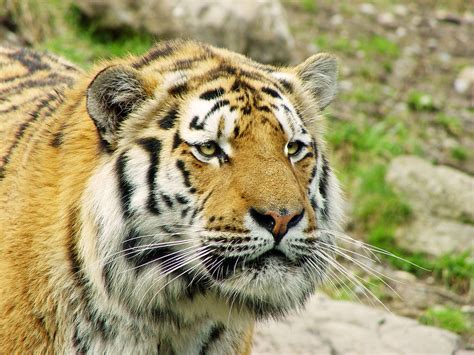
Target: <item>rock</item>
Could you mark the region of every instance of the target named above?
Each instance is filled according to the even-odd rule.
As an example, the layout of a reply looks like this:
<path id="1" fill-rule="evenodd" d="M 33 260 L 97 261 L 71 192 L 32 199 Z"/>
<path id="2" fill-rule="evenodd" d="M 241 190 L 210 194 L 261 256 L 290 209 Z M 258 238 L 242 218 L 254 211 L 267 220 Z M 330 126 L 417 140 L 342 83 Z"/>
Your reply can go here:
<path id="1" fill-rule="evenodd" d="M 474 178 L 452 168 L 444 166 L 434 166 L 430 163 L 418 157 L 412 156 L 403 156 L 395 159 L 391 162 L 386 178 L 396 191 L 400 193 L 412 208 L 414 216 L 410 222 L 398 228 L 395 235 L 398 244 L 410 251 L 421 251 L 433 256 L 438 256 L 453 252 L 459 253 L 468 250 L 474 257 L 474 225 L 466 222 L 474 222 Z"/>
<path id="2" fill-rule="evenodd" d="M 440 61 L 444 64 L 449 64 L 451 62 L 452 58 L 452 56 L 447 52 L 441 52 L 437 54 Z"/>
<path id="3" fill-rule="evenodd" d="M 267 63 L 287 63 L 291 60 L 294 44 L 286 19 L 284 10 L 280 2 L 276 0 L 264 0 L 256 2 L 251 0 L 240 0 L 237 7 L 233 0 L 202 0 L 198 1 L 188 0 L 78 0 L 77 4 L 84 13 L 98 23 L 100 27 L 114 29 L 128 27 L 138 31 L 145 31 L 161 38 L 172 38 L 179 37 L 196 39 L 218 46 L 222 46 L 238 52 L 247 54 L 257 60 Z"/>
<path id="4" fill-rule="evenodd" d="M 347 80 L 341 80 L 339 83 L 339 90 L 342 91 L 351 91 L 353 88 L 353 83 L 351 81 Z"/>
<path id="5" fill-rule="evenodd" d="M 329 354 L 333 355 L 356 354 L 453 354 L 459 347 L 459 337 L 447 331 L 422 325 L 411 319 L 397 316 L 387 312 L 351 302 L 331 300 L 323 296 L 319 295 L 312 298 L 306 308 L 301 314 L 289 317 L 284 322 L 271 322 L 259 324 L 256 330 L 253 354 Z"/>
<path id="6" fill-rule="evenodd" d="M 386 12 L 384 12 L 379 15 L 378 14 L 377 21 L 378 23 L 387 28 L 396 28 L 395 17 L 392 13 Z"/>
<path id="7" fill-rule="evenodd" d="M 398 229 L 395 235 L 398 244 L 405 249 L 415 251 L 421 251 L 435 257 L 454 252 L 458 253 L 469 251 L 474 256 L 474 226 L 437 217 L 427 215 L 423 216 L 417 216 L 414 221 Z"/>
<path id="8" fill-rule="evenodd" d="M 408 8 L 406 6 L 399 4 L 397 5 L 395 5 L 393 9 L 395 13 L 396 14 L 401 17 L 405 17 L 408 13 Z"/>
<path id="9" fill-rule="evenodd" d="M 330 20 L 331 25 L 335 26 L 339 26 L 343 23 L 344 19 L 340 14 L 336 14 L 332 16 Z"/>
<path id="10" fill-rule="evenodd" d="M 459 74 L 454 83 L 454 87 L 456 91 L 457 92 L 461 94 L 470 94 L 474 97 L 474 67 L 465 67 Z"/>
<path id="11" fill-rule="evenodd" d="M 436 216 L 462 221 L 474 221 L 474 178 L 455 169 L 445 166 L 434 166 L 429 162 L 418 157 L 414 156 L 402 156 L 395 158 L 391 163 L 387 175 L 387 181 L 392 184 L 397 191 L 402 194 L 412 207 L 414 209 L 419 212 L 432 214 Z"/>
<path id="12" fill-rule="evenodd" d="M 374 5 L 370 3 L 362 3 L 359 7 L 359 9 L 362 14 L 369 15 L 373 15 L 376 13 L 376 9 Z"/>
<path id="13" fill-rule="evenodd" d="M 406 28 L 404 27 L 398 27 L 395 32 L 395 33 L 398 37 L 402 37 L 406 36 L 407 32 L 408 32 Z"/>

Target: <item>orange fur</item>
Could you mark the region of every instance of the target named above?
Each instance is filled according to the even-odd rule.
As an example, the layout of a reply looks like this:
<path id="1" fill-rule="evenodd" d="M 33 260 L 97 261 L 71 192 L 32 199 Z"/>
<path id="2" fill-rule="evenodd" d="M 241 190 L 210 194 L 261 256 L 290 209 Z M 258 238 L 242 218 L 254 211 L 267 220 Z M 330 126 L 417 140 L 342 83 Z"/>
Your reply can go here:
<path id="1" fill-rule="evenodd" d="M 89 116 L 86 106 L 86 91 L 95 76 L 103 68 L 114 65 L 131 66 L 142 61 L 144 65 L 137 70 L 143 79 L 144 90 L 148 96 L 154 95 L 159 104 L 152 107 L 144 119 L 133 118 L 123 124 L 127 133 L 118 144 L 119 149 L 147 133 L 162 138 L 165 149 L 169 150 L 173 139 L 158 130 L 154 117 L 167 110 L 172 103 L 183 104 L 184 98 L 178 95 L 170 101 L 166 97 L 168 74 L 178 60 L 204 57 L 192 67 L 192 77 L 187 86 L 188 93 L 202 91 L 219 85 L 227 89 L 233 84 L 228 77 L 206 86 L 206 74 L 218 66 L 232 65 L 243 71 L 256 72 L 261 75 L 275 68 L 257 64 L 242 56 L 223 50 L 188 42 L 178 42 L 174 45 L 174 54 L 151 60 L 130 57 L 101 64 L 85 75 L 67 63 L 53 57 L 9 48 L 0 50 L 0 78 L 0 91 L 5 99 L 0 109 L 0 188 L 0 354 L 27 353 L 33 349 L 40 353 L 62 352 L 65 344 L 71 342 L 72 309 L 80 305 L 77 274 L 72 258 L 96 260 L 94 233 L 86 233 L 95 229 L 82 216 L 84 192 L 91 176 L 106 161 L 96 127 Z M 248 128 L 250 133 L 235 141 L 236 163 L 222 168 L 218 175 L 189 154 L 190 147 L 182 145 L 172 154 L 200 173 L 192 176 L 199 197 L 212 187 L 217 192 L 210 198 L 204 213 L 210 229 L 218 230 L 225 227 L 236 230 L 242 229 L 243 216 L 250 207 L 272 209 L 284 204 L 290 209 L 311 210 L 306 183 L 314 165 L 306 162 L 295 172 L 287 158 L 279 154 L 279 149 L 285 145 L 285 135 L 276 134 L 277 121 L 256 115 L 254 120 L 242 125 L 241 132 Z M 315 117 L 318 110 L 303 87 L 296 87 L 292 99 L 297 106 L 304 106 L 306 115 Z M 253 325 L 242 340 L 240 354 L 250 354 Z M 28 68 L 24 60 L 25 56 L 44 64 L 44 68 Z M 317 226 L 316 218 L 311 214 L 307 230 L 314 230 Z M 278 68 L 281 73 L 294 73 L 294 69 Z M 211 222 L 217 211 L 222 218 Z M 315 133 L 319 126 L 309 123 Z M 230 99 L 232 104 L 238 100 L 236 96 Z M 254 82 L 258 89 L 264 85 Z M 222 205 L 222 200 L 233 201 Z M 36 110 L 36 118 L 30 114 Z"/>

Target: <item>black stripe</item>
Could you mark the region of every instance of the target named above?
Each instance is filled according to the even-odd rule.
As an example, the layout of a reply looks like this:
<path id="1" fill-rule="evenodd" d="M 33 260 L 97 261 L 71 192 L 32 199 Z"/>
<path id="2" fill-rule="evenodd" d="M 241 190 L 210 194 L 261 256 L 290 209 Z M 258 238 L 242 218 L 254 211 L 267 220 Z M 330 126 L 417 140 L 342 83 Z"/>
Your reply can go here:
<path id="1" fill-rule="evenodd" d="M 294 89 L 292 84 L 286 80 L 280 79 L 279 80 L 280 83 L 288 93 L 293 93 Z"/>
<path id="2" fill-rule="evenodd" d="M 116 167 L 115 167 L 118 180 L 118 186 L 120 194 L 120 198 L 123 214 L 125 218 L 129 218 L 132 214 L 131 207 L 131 201 L 130 201 L 133 190 L 132 184 L 127 180 L 126 175 L 126 165 L 128 161 L 128 157 L 126 155 L 127 152 L 122 152 L 118 158 L 116 162 Z"/>
<path id="3" fill-rule="evenodd" d="M 279 93 L 275 90 L 271 88 L 267 87 L 264 87 L 260 90 L 265 93 L 275 98 L 277 98 L 281 99 L 281 97 Z"/>
<path id="4" fill-rule="evenodd" d="M 190 176 L 190 172 L 185 168 L 185 164 L 184 161 L 180 160 L 177 160 L 176 165 L 177 167 L 181 172 L 183 176 L 184 183 L 187 188 L 191 187 Z"/>
<path id="5" fill-rule="evenodd" d="M 221 87 L 211 90 L 209 90 L 203 93 L 199 96 L 200 99 L 209 101 L 217 98 L 221 96 L 225 93 L 224 89 Z"/>
<path id="6" fill-rule="evenodd" d="M 202 347 L 199 353 L 201 355 L 207 355 L 212 344 L 216 342 L 221 336 L 225 330 L 225 327 L 221 324 L 219 324 L 212 327 L 207 340 L 203 343 Z"/>
<path id="7" fill-rule="evenodd" d="M 188 207 L 184 209 L 181 211 L 181 217 L 184 219 L 189 211 L 191 209 Z"/>
<path id="8" fill-rule="evenodd" d="M 160 196 L 168 207 L 171 208 L 173 207 L 173 202 L 172 200 L 168 195 L 161 193 Z"/>
<path id="9" fill-rule="evenodd" d="M 77 323 L 74 327 L 73 339 L 72 339 L 75 352 L 75 353 L 80 354 L 86 354 L 89 350 L 90 344 L 89 346 L 89 341 L 81 337 L 80 338 L 79 331 Z"/>
<path id="10" fill-rule="evenodd" d="M 309 157 L 314 157 L 314 154 L 312 152 L 308 152 L 299 160 L 301 161 Z"/>
<path id="11" fill-rule="evenodd" d="M 183 196 L 179 194 L 176 194 L 175 197 L 178 203 L 183 204 L 188 204 L 189 202 L 190 201 Z"/>
<path id="12" fill-rule="evenodd" d="M 267 112 L 271 112 L 270 108 L 268 106 L 264 105 L 260 106 L 256 106 L 256 108 L 257 110 Z"/>
<path id="13" fill-rule="evenodd" d="M 330 169 L 327 161 L 325 156 L 322 156 L 322 172 L 321 177 L 319 183 L 319 191 L 322 197 L 326 199 L 327 195 L 328 182 L 329 174 Z"/>
<path id="14" fill-rule="evenodd" d="M 319 191 L 325 202 L 323 207 L 321 210 L 323 218 L 327 218 L 329 215 L 329 208 L 327 198 L 329 174 L 330 170 L 328 163 L 325 156 L 322 156 L 322 164 L 323 162 L 321 176 L 319 182 Z"/>
<path id="15" fill-rule="evenodd" d="M 310 175 L 310 181 L 309 179 L 310 183 L 314 178 L 316 176 L 317 170 L 317 165 L 314 165 Z"/>
<path id="16" fill-rule="evenodd" d="M 187 93 L 188 89 L 188 84 L 186 83 L 184 83 L 179 85 L 171 87 L 172 88 L 168 89 L 168 93 L 172 96 L 183 96 Z"/>
<path id="17" fill-rule="evenodd" d="M 200 211 L 199 208 L 195 208 L 191 216 L 190 221 L 190 222 L 194 221 L 195 218 Z"/>
<path id="18" fill-rule="evenodd" d="M 168 129 L 166 130 L 173 128 L 178 114 L 178 109 L 176 108 L 174 108 L 167 112 L 167 113 L 161 120 L 160 118 L 159 124 L 162 129 Z"/>
<path id="19" fill-rule="evenodd" d="M 237 138 L 239 136 L 240 130 L 239 126 L 235 126 L 234 129 L 234 138 Z"/>
<path id="20" fill-rule="evenodd" d="M 174 135 L 173 139 L 172 148 L 173 151 L 180 146 L 182 142 L 183 142 L 178 132 L 177 131 Z"/>
<path id="21" fill-rule="evenodd" d="M 151 310 L 151 315 L 156 324 L 166 324 L 167 328 L 169 326 L 179 331 L 182 328 L 186 326 L 185 320 L 178 314 L 172 311 L 171 309 L 167 308 L 154 307 L 152 311 Z M 175 355 L 174 349 L 171 349 L 169 345 L 163 346 L 164 350 L 161 347 L 159 343 L 159 350 L 156 355 L 166 354 L 167 355 Z"/>
<path id="22" fill-rule="evenodd" d="M 184 270 L 180 267 L 175 270 L 172 270 L 178 265 L 184 261 L 184 257 L 176 251 L 171 248 L 167 247 L 156 247 L 158 248 L 149 249 L 140 252 L 132 258 L 137 272 L 140 272 L 144 266 L 147 266 L 159 262 L 163 273 L 170 273 L 178 275 Z"/>
<path id="23" fill-rule="evenodd" d="M 51 146 L 55 148 L 59 148 L 63 143 L 64 139 L 64 129 L 66 128 L 66 124 L 64 123 L 62 123 L 59 129 L 56 133 L 53 134 L 53 138 L 50 143 Z"/>
<path id="24" fill-rule="evenodd" d="M 193 68 L 195 65 L 204 61 L 209 58 L 209 54 L 203 54 L 192 58 L 188 58 L 180 60 L 175 61 L 172 66 L 173 67 L 169 68 L 170 71 L 185 70 Z"/>
<path id="25" fill-rule="evenodd" d="M 41 70 L 47 70 L 51 67 L 47 64 L 42 62 L 41 56 L 37 53 L 33 51 L 29 50 L 25 48 L 21 48 L 21 49 L 10 54 L 6 56 L 15 61 L 19 61 L 22 65 L 26 67 L 30 73 Z"/>
<path id="26" fill-rule="evenodd" d="M 170 55 L 173 54 L 175 48 L 170 44 L 172 43 L 167 43 L 159 45 L 151 50 L 136 62 L 132 64 L 132 68 L 139 69 L 145 66 L 155 59 L 165 57 Z"/>
<path id="27" fill-rule="evenodd" d="M 41 100 L 35 108 L 35 110 L 31 112 L 28 119 L 20 125 L 18 130 L 15 134 L 15 140 L 9 148 L 7 152 L 2 158 L 3 163 L 0 167 L 0 180 L 4 178 L 5 167 L 9 162 L 13 153 L 15 148 L 17 147 L 29 126 L 38 119 L 42 110 L 47 107 L 52 111 L 55 107 L 49 106 L 50 102 L 56 100 L 59 105 L 63 102 L 62 96 L 55 93 L 49 93 L 45 98 Z"/>
<path id="28" fill-rule="evenodd" d="M 198 116 L 194 116 L 191 121 L 190 125 L 190 129 L 201 130 L 204 128 L 204 123 L 198 124 L 199 117 Z"/>
<path id="29" fill-rule="evenodd" d="M 52 90 L 51 86 L 57 86 L 55 85 L 65 84 L 68 86 L 72 85 L 73 81 L 71 78 L 55 74 L 51 74 L 45 78 L 39 79 L 31 79 L 23 81 L 14 86 L 10 86 L 0 91 L 0 95 L 3 96 L 6 94 L 10 95 L 17 94 L 21 92 L 25 89 L 29 89 L 39 87 L 44 90 L 47 89 Z M 51 88 L 44 88 L 49 87 Z"/>
<path id="30" fill-rule="evenodd" d="M 159 168 L 160 160 L 160 154 L 162 145 L 160 141 L 155 138 L 142 138 L 138 142 L 150 155 L 150 166 L 148 170 L 147 178 L 149 187 L 149 193 L 147 205 L 149 211 L 154 214 L 160 214 L 161 212 L 159 208 L 157 199 L 156 198 L 156 181 L 157 173 Z"/>
<path id="31" fill-rule="evenodd" d="M 210 116 L 214 113 L 221 108 L 230 104 L 229 100 L 225 100 L 227 99 L 223 100 L 220 100 L 216 102 L 210 110 L 211 111 L 207 112 L 205 116 L 202 124 L 206 123 L 205 122 L 208 118 Z"/>

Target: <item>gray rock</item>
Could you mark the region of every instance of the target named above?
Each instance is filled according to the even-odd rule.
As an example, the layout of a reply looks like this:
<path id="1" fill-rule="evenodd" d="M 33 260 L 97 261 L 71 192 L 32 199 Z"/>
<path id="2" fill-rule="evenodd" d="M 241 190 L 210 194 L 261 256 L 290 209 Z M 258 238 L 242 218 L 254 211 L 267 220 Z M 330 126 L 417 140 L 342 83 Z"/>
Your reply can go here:
<path id="1" fill-rule="evenodd" d="M 370 3 L 362 3 L 359 7 L 359 9 L 362 14 L 369 15 L 373 15 L 376 13 L 376 9 L 374 5 Z"/>
<path id="2" fill-rule="evenodd" d="M 357 354 L 453 354 L 459 347 L 459 337 L 452 333 L 439 329 L 418 324 L 416 321 L 362 305 L 350 302 L 331 300 L 321 295 L 312 298 L 306 308 L 301 314 L 287 318 L 285 322 L 271 322 L 259 324 L 256 330 L 253 354 L 330 354 L 334 355 Z"/>
<path id="3" fill-rule="evenodd" d="M 474 96 L 474 67 L 465 67 L 459 74 L 454 83 L 454 87 L 456 91 L 457 92 L 461 94 L 466 94 Z"/>
<path id="4" fill-rule="evenodd" d="M 392 13 L 388 12 L 383 12 L 377 16 L 377 22 L 383 26 L 389 28 L 395 28 L 396 26 L 395 17 Z"/>
<path id="5" fill-rule="evenodd" d="M 474 178 L 452 168 L 444 166 L 435 166 L 419 157 L 411 156 L 403 156 L 395 159 L 391 162 L 386 178 L 396 191 L 400 193 L 412 208 L 414 216 L 411 222 L 397 229 L 395 236 L 399 245 L 411 251 L 422 251 L 433 256 L 439 256 L 447 253 L 469 251 L 474 257 L 474 224 L 465 222 L 474 222 Z"/>
<path id="6" fill-rule="evenodd" d="M 435 166 L 427 161 L 415 156 L 403 156 L 395 158 L 391 163 L 387 175 L 387 181 L 394 186 L 395 190 L 402 194 L 416 212 L 462 221 L 474 221 L 474 178 L 455 169 L 445 166 Z"/>
<path id="7" fill-rule="evenodd" d="M 172 38 L 177 37 L 197 39 L 218 46 L 222 46 L 238 52 L 246 54 L 261 62 L 270 63 L 285 63 L 290 61 L 294 46 L 294 40 L 290 33 L 286 18 L 285 12 L 280 2 L 276 0 L 264 0 L 260 1 L 240 0 L 237 7 L 233 0 L 202 0 L 198 1 L 190 0 L 78 0 L 77 4 L 84 13 L 95 20 L 101 27 L 110 28 L 122 28 L 126 26 L 139 31 L 145 31 L 161 38 Z"/>
<path id="8" fill-rule="evenodd" d="M 440 256 L 447 253 L 469 251 L 474 256 L 474 226 L 454 221 L 426 215 L 424 216 L 417 216 L 414 221 L 406 226 L 401 227 L 397 232 L 395 236 L 399 245 L 407 250 L 422 251 L 433 256 Z"/>

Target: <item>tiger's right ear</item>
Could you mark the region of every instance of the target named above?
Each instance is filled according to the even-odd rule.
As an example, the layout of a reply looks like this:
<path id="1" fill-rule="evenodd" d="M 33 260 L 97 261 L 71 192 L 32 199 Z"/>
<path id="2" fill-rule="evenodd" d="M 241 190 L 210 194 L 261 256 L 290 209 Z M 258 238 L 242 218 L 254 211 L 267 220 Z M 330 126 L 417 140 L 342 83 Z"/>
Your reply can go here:
<path id="1" fill-rule="evenodd" d="M 87 112 L 94 122 L 103 141 L 107 144 L 109 148 L 113 147 L 116 140 L 116 136 L 121 124 L 147 97 L 151 95 L 151 91 L 138 71 L 132 68 L 121 66 L 112 66 L 106 68 L 99 72 L 89 85 L 87 92 Z"/>

